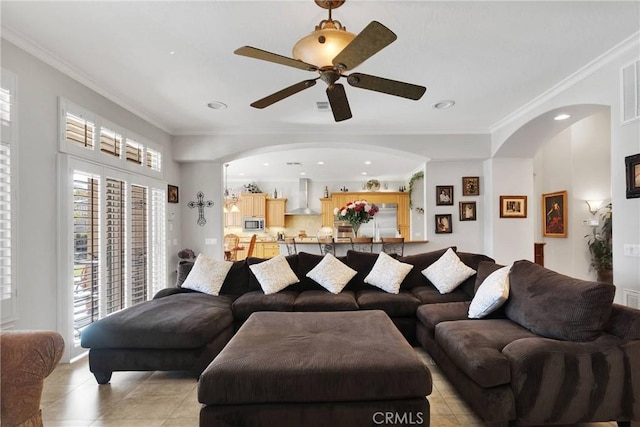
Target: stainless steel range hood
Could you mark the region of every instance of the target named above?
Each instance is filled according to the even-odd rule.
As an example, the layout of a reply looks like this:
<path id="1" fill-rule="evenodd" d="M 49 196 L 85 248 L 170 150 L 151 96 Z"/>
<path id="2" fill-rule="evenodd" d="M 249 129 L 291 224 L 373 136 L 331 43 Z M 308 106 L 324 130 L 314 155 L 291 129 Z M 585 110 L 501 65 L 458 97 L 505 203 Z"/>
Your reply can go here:
<path id="1" fill-rule="evenodd" d="M 306 178 L 301 178 L 299 181 L 299 199 L 300 207 L 285 213 L 285 215 L 320 215 L 320 212 L 315 211 L 309 208 L 308 197 L 308 187 L 310 179 Z"/>

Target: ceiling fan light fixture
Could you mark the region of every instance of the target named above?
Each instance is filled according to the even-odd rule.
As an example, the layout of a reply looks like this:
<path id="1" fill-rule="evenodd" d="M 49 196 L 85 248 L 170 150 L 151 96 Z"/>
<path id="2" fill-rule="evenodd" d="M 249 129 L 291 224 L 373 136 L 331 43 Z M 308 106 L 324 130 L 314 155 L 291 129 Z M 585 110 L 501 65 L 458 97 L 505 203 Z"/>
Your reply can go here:
<path id="1" fill-rule="evenodd" d="M 343 29 L 328 28 L 318 29 L 300 39 L 294 46 L 292 52 L 293 58 L 319 67 L 319 68 L 328 67 L 333 67 L 332 61 L 356 36 L 356 35 Z"/>

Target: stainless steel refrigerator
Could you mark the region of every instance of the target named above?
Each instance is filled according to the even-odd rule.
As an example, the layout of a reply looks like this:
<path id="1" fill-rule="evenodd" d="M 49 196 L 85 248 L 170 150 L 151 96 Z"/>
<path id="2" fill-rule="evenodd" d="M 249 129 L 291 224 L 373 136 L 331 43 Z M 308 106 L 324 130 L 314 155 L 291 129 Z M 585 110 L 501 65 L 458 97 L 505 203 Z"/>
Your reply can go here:
<path id="1" fill-rule="evenodd" d="M 395 237 L 398 231 L 397 218 L 397 204 L 393 203 L 387 204 L 377 204 L 379 211 L 374 216 L 372 221 L 361 225 L 359 233 L 359 236 L 364 237 L 372 237 L 376 239 L 384 237 Z"/>

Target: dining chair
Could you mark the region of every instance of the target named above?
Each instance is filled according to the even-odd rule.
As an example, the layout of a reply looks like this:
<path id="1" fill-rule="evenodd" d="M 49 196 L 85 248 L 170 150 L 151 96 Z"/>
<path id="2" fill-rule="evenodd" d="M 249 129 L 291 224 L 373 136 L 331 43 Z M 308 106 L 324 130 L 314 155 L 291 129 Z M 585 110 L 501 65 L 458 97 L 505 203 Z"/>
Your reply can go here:
<path id="1" fill-rule="evenodd" d="M 335 248 L 334 239 L 331 237 L 322 237 L 317 239 L 319 244 L 320 252 L 321 255 L 326 255 L 324 254 L 330 253 L 335 256 Z"/>
<path id="2" fill-rule="evenodd" d="M 237 261 L 237 252 L 245 248 L 239 246 L 239 236 L 233 234 L 229 234 L 224 236 L 224 246 L 225 260 L 230 261 Z"/>
<path id="3" fill-rule="evenodd" d="M 284 238 L 284 242 L 286 246 L 288 255 L 293 255 L 297 254 L 297 250 L 296 245 L 295 238 Z"/>
<path id="4" fill-rule="evenodd" d="M 399 256 L 403 256 L 404 246 L 404 237 L 381 237 L 382 245 L 382 251 L 388 254 L 396 254 Z"/>
<path id="5" fill-rule="evenodd" d="M 251 238 L 247 252 L 246 258 L 248 258 L 252 256 L 255 248 L 257 237 L 256 233 L 255 235 L 254 233 Z"/>
<path id="6" fill-rule="evenodd" d="M 373 251 L 373 238 L 369 237 L 364 237 L 356 238 L 352 237 L 350 238 L 352 249 L 353 251 L 372 253 Z"/>

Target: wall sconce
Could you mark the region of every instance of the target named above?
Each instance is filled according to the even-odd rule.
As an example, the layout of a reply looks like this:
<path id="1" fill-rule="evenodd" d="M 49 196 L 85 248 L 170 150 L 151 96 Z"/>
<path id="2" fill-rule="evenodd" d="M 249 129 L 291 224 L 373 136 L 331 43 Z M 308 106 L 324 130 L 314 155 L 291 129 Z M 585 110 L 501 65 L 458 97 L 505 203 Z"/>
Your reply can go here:
<path id="1" fill-rule="evenodd" d="M 593 216 L 596 214 L 600 208 L 602 204 L 602 200 L 588 200 L 585 202 L 589 205 L 589 210 Z"/>

